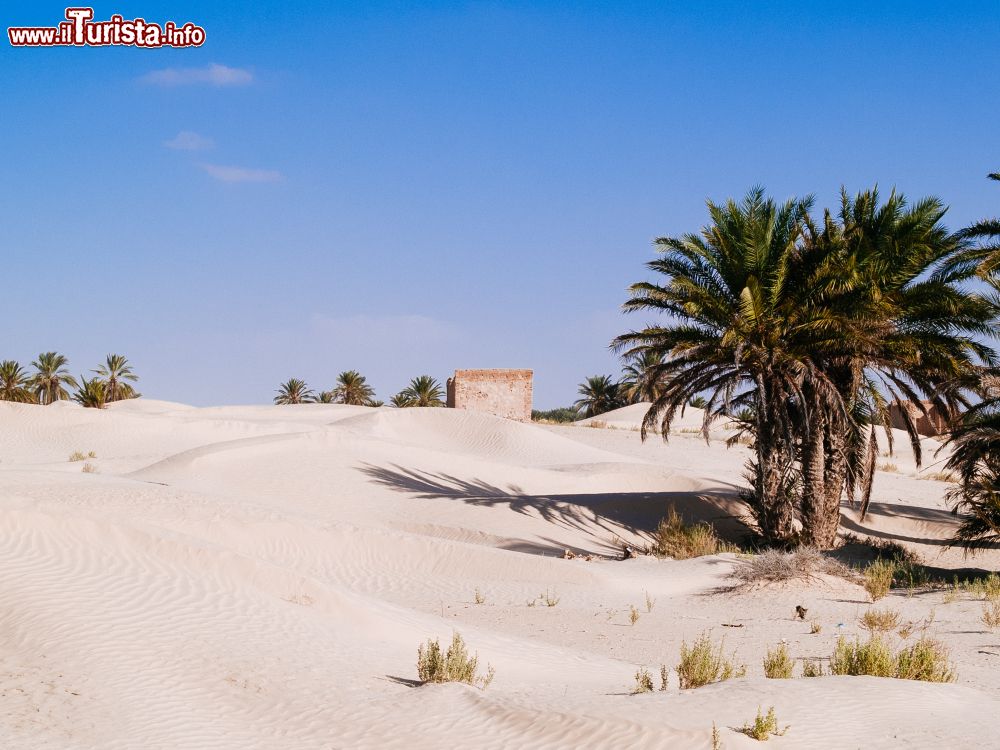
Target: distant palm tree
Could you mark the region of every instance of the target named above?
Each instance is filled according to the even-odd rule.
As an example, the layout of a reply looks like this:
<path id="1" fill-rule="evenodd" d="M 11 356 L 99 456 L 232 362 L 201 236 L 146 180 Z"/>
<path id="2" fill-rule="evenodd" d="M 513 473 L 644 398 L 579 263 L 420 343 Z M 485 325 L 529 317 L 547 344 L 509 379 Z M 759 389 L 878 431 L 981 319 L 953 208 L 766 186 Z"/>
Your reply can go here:
<path id="1" fill-rule="evenodd" d="M 619 385 L 619 394 L 626 403 L 650 402 L 656 401 L 663 389 L 663 383 L 658 368 L 665 362 L 662 352 L 651 350 L 646 350 L 637 353 L 628 358 L 628 363 L 623 369 L 623 377 Z"/>
<path id="2" fill-rule="evenodd" d="M 406 403 L 401 403 L 402 406 L 423 407 L 440 407 L 445 405 L 442 399 L 444 393 L 438 381 L 429 375 L 421 375 L 411 380 L 410 384 L 400 392 L 399 396 L 403 396 Z"/>
<path id="3" fill-rule="evenodd" d="M 92 372 L 97 374 L 105 385 L 106 397 L 107 402 L 114 402 L 120 400 L 136 398 L 140 395 L 135 390 L 127 381 L 136 382 L 139 378 L 134 373 L 125 356 L 117 354 L 108 354 L 105 363 Z"/>
<path id="4" fill-rule="evenodd" d="M 68 361 L 66 357 L 55 352 L 47 352 L 39 355 L 38 359 L 32 362 L 32 366 L 37 370 L 31 379 L 31 385 L 40 403 L 45 404 L 50 404 L 58 400 L 70 399 L 70 394 L 66 387 L 78 388 L 77 380 L 67 370 Z"/>
<path id="5" fill-rule="evenodd" d="M 313 393 L 304 381 L 296 378 L 291 378 L 285 383 L 281 384 L 274 399 L 274 403 L 278 405 L 286 405 L 308 403 L 314 400 Z"/>
<path id="6" fill-rule="evenodd" d="M 368 407 L 376 408 L 384 406 L 384 401 L 376 399 L 368 399 L 364 405 Z"/>
<path id="7" fill-rule="evenodd" d="M 617 408 L 623 405 L 618 384 L 613 381 L 609 375 L 589 376 L 580 386 L 578 392 L 581 396 L 574 404 L 575 409 L 586 418 L 595 416 Z"/>
<path id="8" fill-rule="evenodd" d="M 85 407 L 103 409 L 107 401 L 107 388 L 106 384 L 96 377 L 88 380 L 81 375 L 81 384 L 76 392 L 72 395 L 73 400 Z"/>
<path id="9" fill-rule="evenodd" d="M 356 371 L 352 370 L 340 373 L 337 379 L 337 384 L 333 390 L 335 400 L 339 403 L 351 405 L 363 405 L 374 397 L 375 393 L 373 388 L 368 384 L 365 377 Z"/>
<path id="10" fill-rule="evenodd" d="M 35 403 L 37 399 L 30 389 L 30 379 L 27 373 L 17 361 L 7 360 L 0 363 L 0 400 L 21 403 Z"/>
<path id="11" fill-rule="evenodd" d="M 315 402 L 318 403 L 330 404 L 335 403 L 335 396 L 334 391 L 320 391 L 315 397 Z"/>
<path id="12" fill-rule="evenodd" d="M 411 396 L 407 394 L 405 390 L 393 395 L 390 399 L 390 404 L 395 407 L 402 408 L 410 407 L 415 405 Z"/>

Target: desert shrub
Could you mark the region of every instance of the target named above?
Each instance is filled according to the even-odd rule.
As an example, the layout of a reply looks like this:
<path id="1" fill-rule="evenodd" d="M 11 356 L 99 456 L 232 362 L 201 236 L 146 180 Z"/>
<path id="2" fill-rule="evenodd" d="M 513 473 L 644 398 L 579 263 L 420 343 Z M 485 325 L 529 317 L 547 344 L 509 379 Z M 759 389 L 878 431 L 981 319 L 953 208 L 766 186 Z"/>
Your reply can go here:
<path id="1" fill-rule="evenodd" d="M 887 632 L 896 628 L 899 622 L 899 612 L 895 610 L 886 610 L 868 609 L 860 619 L 860 623 L 863 628 L 872 632 Z"/>
<path id="2" fill-rule="evenodd" d="M 889 473 L 898 473 L 899 469 L 897 465 L 891 462 L 883 462 L 878 465 L 878 470 Z"/>
<path id="3" fill-rule="evenodd" d="M 993 630 L 1000 628 L 1000 601 L 994 600 L 983 607 L 982 618 L 983 623 L 990 629 Z"/>
<path id="4" fill-rule="evenodd" d="M 652 692 L 654 689 L 653 681 L 651 675 L 645 668 L 641 668 L 635 675 L 635 686 L 632 691 L 633 694 Z"/>
<path id="5" fill-rule="evenodd" d="M 648 591 L 645 591 L 645 599 L 646 609 L 647 613 L 651 613 L 653 608 L 655 604 L 655 599 L 651 597 Z"/>
<path id="6" fill-rule="evenodd" d="M 474 593 L 474 600 L 477 605 L 481 605 L 485 603 L 485 597 L 477 586 Z"/>
<path id="7" fill-rule="evenodd" d="M 957 675 L 949 663 L 947 650 L 938 642 L 925 637 L 895 654 L 891 648 L 880 636 L 871 636 L 866 643 L 856 639 L 852 644 L 842 635 L 838 640 L 830 664 L 831 673 L 835 675 L 864 675 L 936 682 L 953 682 Z"/>
<path id="8" fill-rule="evenodd" d="M 1000 575 L 991 572 L 988 576 L 970 581 L 968 581 L 963 585 L 968 592 L 980 597 L 985 600 L 994 601 L 1000 600 Z"/>
<path id="9" fill-rule="evenodd" d="M 428 640 L 426 644 L 418 646 L 418 659 L 417 663 L 418 679 L 425 683 L 460 682 L 480 687 L 484 690 L 491 682 L 495 673 L 492 666 L 488 667 L 486 674 L 482 676 L 477 675 L 478 656 L 469 656 L 466 646 L 461 636 L 455 631 L 450 645 L 446 653 L 442 652 L 438 639 Z"/>
<path id="10" fill-rule="evenodd" d="M 745 724 L 739 731 L 752 738 L 759 741 L 767 741 L 771 735 L 778 736 L 783 735 L 789 727 L 787 726 L 779 730 L 774 708 L 773 705 L 768 711 L 766 715 L 762 715 L 759 706 L 756 717 L 752 724 Z"/>
<path id="11" fill-rule="evenodd" d="M 660 691 L 666 691 L 668 686 L 668 679 L 669 671 L 666 665 L 660 665 L 660 678 L 661 682 L 660 687 Z"/>
<path id="12" fill-rule="evenodd" d="M 545 603 L 547 607 L 554 607 L 560 602 L 560 598 L 555 591 L 550 592 L 547 588 L 544 594 L 540 594 L 539 599 Z"/>
<path id="13" fill-rule="evenodd" d="M 896 655 L 896 677 L 900 679 L 918 680 L 933 682 L 954 682 L 957 677 L 953 667 L 948 660 L 948 653 L 945 647 L 939 642 L 926 637 L 922 637 L 910 646 L 903 649 Z"/>
<path id="14" fill-rule="evenodd" d="M 786 645 L 782 643 L 772 650 L 768 650 L 767 654 L 763 661 L 764 674 L 766 678 L 775 679 L 787 679 L 792 678 L 793 661 L 789 655 Z"/>
<path id="15" fill-rule="evenodd" d="M 676 667 L 681 689 L 691 689 L 745 675 L 745 667 L 736 668 L 731 661 L 723 658 L 723 643 L 716 648 L 708 634 L 702 634 L 690 648 L 686 642 L 682 642 L 680 653 L 680 662 Z"/>
<path id="16" fill-rule="evenodd" d="M 79 451 L 74 451 L 69 457 L 69 462 L 76 462 L 85 460 L 87 456 L 83 452 Z"/>
<path id="17" fill-rule="evenodd" d="M 802 677 L 820 677 L 824 675 L 824 672 L 822 662 L 816 659 L 811 659 L 803 661 Z"/>
<path id="18" fill-rule="evenodd" d="M 87 473 L 97 473 L 97 467 L 87 461 L 82 467 L 82 472 Z"/>
<path id="19" fill-rule="evenodd" d="M 775 549 L 769 549 L 741 561 L 740 565 L 736 566 L 731 575 L 744 585 L 777 583 L 794 580 L 809 580 L 820 574 L 834 575 L 854 581 L 857 576 L 849 567 L 823 554 L 818 548 L 805 546 L 791 552 L 785 552 Z"/>
<path id="20" fill-rule="evenodd" d="M 630 613 L 629 618 L 631 625 L 635 625 L 640 618 L 640 614 L 636 607 L 630 604 Z"/>
<path id="21" fill-rule="evenodd" d="M 817 621 L 812 621 L 810 628 L 810 634 L 820 634 L 822 630 L 822 625 Z"/>
<path id="22" fill-rule="evenodd" d="M 659 557 L 668 557 L 679 560 L 737 550 L 719 539 L 713 527 L 709 523 L 686 524 L 674 507 L 670 507 L 666 517 L 661 520 L 646 551 Z"/>
<path id="23" fill-rule="evenodd" d="M 532 410 L 531 417 L 533 422 L 552 423 L 569 423 L 575 421 L 579 416 L 579 412 L 575 409 L 571 407 L 565 407 L 544 411 L 536 410 Z"/>
<path id="24" fill-rule="evenodd" d="M 863 576 L 864 580 L 863 585 L 874 603 L 887 595 L 892 585 L 896 567 L 896 563 L 886 560 L 878 559 L 871 563 L 864 571 Z"/>

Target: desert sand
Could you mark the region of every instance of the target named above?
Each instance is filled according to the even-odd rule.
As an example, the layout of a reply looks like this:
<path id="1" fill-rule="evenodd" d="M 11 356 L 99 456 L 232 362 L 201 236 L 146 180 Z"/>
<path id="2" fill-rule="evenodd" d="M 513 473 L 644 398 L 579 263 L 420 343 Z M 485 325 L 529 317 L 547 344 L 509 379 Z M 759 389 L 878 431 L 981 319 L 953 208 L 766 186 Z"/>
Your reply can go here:
<path id="1" fill-rule="evenodd" d="M 760 663 L 765 651 L 784 639 L 795 659 L 830 656 L 837 636 L 861 634 L 857 618 L 870 606 L 863 588 L 838 578 L 733 592 L 729 573 L 742 562 L 732 553 L 677 562 L 645 557 L 619 561 L 615 539 L 638 543 L 673 503 L 689 517 L 733 525 L 746 448 L 724 446 L 725 426 L 720 424 L 709 445 L 696 433 L 701 413 L 689 410 L 666 445 L 656 436 L 642 443 L 637 429 L 645 407 L 639 404 L 572 427 L 523 424 L 450 409 L 393 409 L 322 405 L 198 408 L 143 399 L 94 410 L 62 402 L 47 407 L 0 403 L 0 697 L 1 748 L 709 748 L 713 722 L 726 749 L 758 746 L 735 729 L 771 705 L 788 732 L 769 741 L 778 748 L 1000 747 L 1000 637 L 980 622 L 981 603 L 969 594 L 895 591 L 882 602 L 948 644 L 959 675 L 955 685 L 847 676 L 768 681 Z M 938 443 L 928 439 L 924 470 L 918 472 L 901 437 L 876 482 L 872 513 L 864 523 L 845 507 L 844 531 L 905 542 L 934 567 L 998 569 L 995 551 L 970 558 L 944 545 L 955 523 L 943 499 L 948 484 L 928 478 Z M 680 643 L 707 631 L 747 666 L 747 677 L 683 692 L 672 672 L 667 691 L 630 696 L 637 669 L 676 665 Z M 415 686 L 417 646 L 431 636 L 448 642 L 454 629 L 497 675 L 487 690 L 456 684 Z M 805 606 L 822 631 L 794 618 L 795 605 Z M 68 461 L 74 451 L 96 454 L 84 461 Z"/>

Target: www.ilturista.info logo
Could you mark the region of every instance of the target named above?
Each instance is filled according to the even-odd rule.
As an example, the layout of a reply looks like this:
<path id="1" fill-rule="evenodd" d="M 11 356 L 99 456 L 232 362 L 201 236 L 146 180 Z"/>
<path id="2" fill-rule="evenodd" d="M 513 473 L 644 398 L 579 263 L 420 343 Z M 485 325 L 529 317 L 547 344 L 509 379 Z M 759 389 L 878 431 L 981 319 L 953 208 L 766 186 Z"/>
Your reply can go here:
<path id="1" fill-rule="evenodd" d="M 196 47 L 204 44 L 206 37 L 205 29 L 190 22 L 180 25 L 167 21 L 162 25 L 139 18 L 128 20 L 115 13 L 108 21 L 95 22 L 93 7 L 70 7 L 65 10 L 66 20 L 53 27 L 8 27 L 8 35 L 11 45 L 17 47 L 58 46 L 106 46 L 117 45 L 149 48 L 170 47 Z"/>

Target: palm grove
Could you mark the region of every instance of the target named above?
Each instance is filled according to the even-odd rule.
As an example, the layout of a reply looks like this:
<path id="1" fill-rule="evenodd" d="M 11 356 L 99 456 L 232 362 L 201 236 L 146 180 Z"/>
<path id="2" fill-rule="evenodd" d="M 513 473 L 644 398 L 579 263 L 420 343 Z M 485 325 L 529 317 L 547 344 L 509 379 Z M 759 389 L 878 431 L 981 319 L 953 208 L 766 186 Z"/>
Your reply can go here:
<path id="1" fill-rule="evenodd" d="M 862 516 L 867 512 L 882 434 L 891 439 L 890 405 L 905 400 L 947 416 L 952 425 L 950 468 L 961 480 L 949 497 L 963 517 L 958 540 L 972 546 L 1000 542 L 1000 405 L 990 384 L 998 369 L 993 347 L 1000 310 L 1000 220 L 987 220 L 954 234 L 943 226 L 944 206 L 934 197 L 911 204 L 895 191 L 883 200 L 875 189 L 852 196 L 842 191 L 839 208 L 814 216 L 812 198 L 777 203 L 755 188 L 740 202 L 708 203 L 709 222 L 699 233 L 656 239 L 658 257 L 647 264 L 655 279 L 630 286 L 625 311 L 655 313 L 659 321 L 617 337 L 612 345 L 628 362 L 622 382 L 603 375 L 586 379 L 576 409 L 587 417 L 629 402 L 651 401 L 641 432 L 658 431 L 666 439 L 673 421 L 690 403 L 704 408 L 704 434 L 718 418 L 737 422 L 748 436 L 751 450 L 744 496 L 761 536 L 769 543 L 807 543 L 830 549 L 836 542 L 842 498 L 859 503 Z M 907 410 L 899 410 L 918 464 L 923 459 L 915 421 Z"/>
<path id="2" fill-rule="evenodd" d="M 79 379 L 70 374 L 68 358 L 56 352 L 40 353 L 37 359 L 31 362 L 31 370 L 25 369 L 19 362 L 12 360 L 0 361 L 0 400 L 14 402 L 46 405 L 63 400 L 72 400 L 86 407 L 103 408 L 107 403 L 139 397 L 133 385 L 138 379 L 126 357 L 118 354 L 109 354 L 102 365 L 91 371 L 92 375 L 89 379 L 81 375 Z"/>

